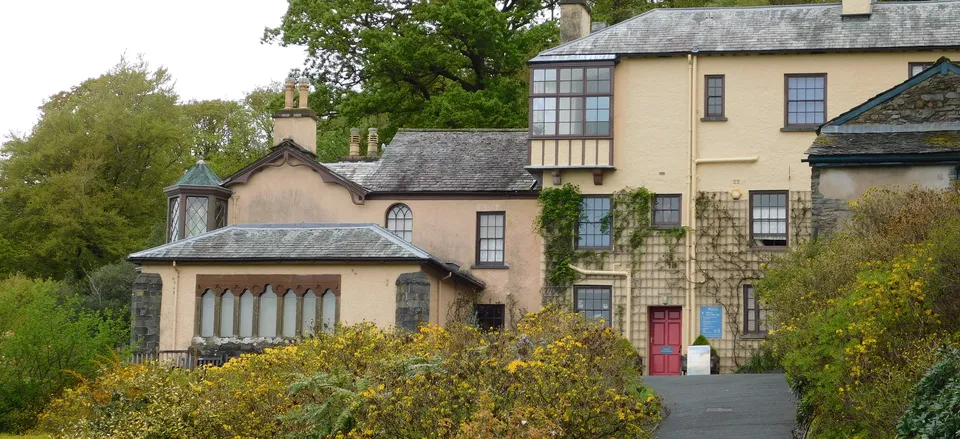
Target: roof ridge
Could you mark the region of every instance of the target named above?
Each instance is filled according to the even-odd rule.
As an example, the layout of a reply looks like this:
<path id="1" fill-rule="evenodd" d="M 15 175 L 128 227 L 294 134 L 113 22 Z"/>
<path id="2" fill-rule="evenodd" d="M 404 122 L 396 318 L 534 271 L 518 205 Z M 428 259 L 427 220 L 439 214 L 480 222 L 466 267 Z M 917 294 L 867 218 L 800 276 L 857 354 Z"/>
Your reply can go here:
<path id="1" fill-rule="evenodd" d="M 371 223 L 372 229 L 383 237 L 397 245 L 398 245 L 412 252 L 422 258 L 427 259 L 434 259 L 438 260 L 440 259 L 425 250 L 401 238 L 378 224 Z"/>
<path id="2" fill-rule="evenodd" d="M 397 133 L 406 132 L 527 132 L 529 128 L 448 128 L 400 128 Z"/>

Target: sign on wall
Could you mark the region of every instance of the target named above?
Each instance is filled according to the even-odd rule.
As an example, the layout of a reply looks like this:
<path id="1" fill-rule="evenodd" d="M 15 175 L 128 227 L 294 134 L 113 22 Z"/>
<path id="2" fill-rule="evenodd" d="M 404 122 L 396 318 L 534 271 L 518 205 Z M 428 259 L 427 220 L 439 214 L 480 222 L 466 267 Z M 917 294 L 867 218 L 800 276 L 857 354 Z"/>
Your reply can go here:
<path id="1" fill-rule="evenodd" d="M 718 339 L 722 338 L 722 306 L 700 306 L 700 333 L 709 339 Z"/>

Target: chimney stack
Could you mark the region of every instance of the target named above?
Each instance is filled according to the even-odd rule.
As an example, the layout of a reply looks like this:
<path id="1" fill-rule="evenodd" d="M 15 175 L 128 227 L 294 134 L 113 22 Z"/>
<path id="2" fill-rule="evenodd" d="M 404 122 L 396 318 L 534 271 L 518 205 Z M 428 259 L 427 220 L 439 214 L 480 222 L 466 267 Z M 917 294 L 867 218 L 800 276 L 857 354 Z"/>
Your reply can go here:
<path id="1" fill-rule="evenodd" d="M 360 153 L 360 128 L 350 128 L 350 138 L 349 151 L 348 156 L 351 158 L 355 158 L 359 157 Z"/>
<path id="2" fill-rule="evenodd" d="M 842 0 L 842 18 L 862 18 L 869 19 L 872 9 L 873 0 Z"/>
<path id="3" fill-rule="evenodd" d="M 285 82 L 284 89 L 284 108 L 278 111 L 273 115 L 274 121 L 273 141 L 275 146 L 285 139 L 291 139 L 303 148 L 315 154 L 317 141 L 317 115 L 307 107 L 307 96 L 309 89 L 309 82 L 302 77 L 298 85 L 293 78 L 288 77 Z M 296 86 L 299 86 L 300 100 L 300 108 L 294 108 L 294 95 Z"/>
<path id="4" fill-rule="evenodd" d="M 560 31 L 561 43 L 566 43 L 589 35 L 591 28 L 591 12 L 586 0 L 560 0 L 560 19 L 559 23 Z"/>
<path id="5" fill-rule="evenodd" d="M 367 156 L 371 158 L 378 158 L 378 144 L 379 146 L 378 129 L 376 128 L 368 128 L 368 135 Z"/>

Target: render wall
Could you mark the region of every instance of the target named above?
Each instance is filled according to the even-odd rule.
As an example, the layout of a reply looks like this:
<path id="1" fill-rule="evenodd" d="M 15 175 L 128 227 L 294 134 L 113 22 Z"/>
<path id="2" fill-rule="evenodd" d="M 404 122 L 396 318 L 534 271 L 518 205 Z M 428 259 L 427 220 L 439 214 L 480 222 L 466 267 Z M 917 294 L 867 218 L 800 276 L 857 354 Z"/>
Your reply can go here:
<path id="1" fill-rule="evenodd" d="M 404 273 L 424 271 L 431 285 L 430 304 L 437 312 L 431 309 L 430 323 L 445 324 L 458 295 L 470 294 L 470 288 L 465 285 L 458 285 L 451 279 L 441 281 L 438 274 L 417 264 L 287 265 L 282 264 L 176 265 L 144 264 L 141 269 L 144 274 L 153 273 L 159 275 L 162 282 L 159 327 L 159 350 L 179 350 L 188 348 L 196 334 L 197 305 L 196 280 L 198 275 L 229 275 L 233 274 L 262 275 L 290 274 L 297 275 L 332 274 L 341 276 L 339 314 L 341 323 L 348 324 L 363 322 L 371 322 L 383 327 L 394 326 L 396 318 L 396 280 Z"/>
<path id="2" fill-rule="evenodd" d="M 344 187 L 334 183 L 324 183 L 319 175 L 308 167 L 287 164 L 277 167 L 269 167 L 251 177 L 248 183 L 229 186 L 234 192 L 229 205 L 229 224 L 323 222 L 373 223 L 384 225 L 388 210 L 399 201 L 409 206 L 413 213 L 413 243 L 443 260 L 457 263 L 484 281 L 487 286 L 480 303 L 503 303 L 517 311 L 536 311 L 540 308 L 539 238 L 533 226 L 538 210 L 536 199 L 427 199 L 420 198 L 369 199 L 362 205 L 353 204 L 349 193 Z M 506 211 L 505 260 L 508 269 L 471 267 L 476 262 L 477 212 Z"/>

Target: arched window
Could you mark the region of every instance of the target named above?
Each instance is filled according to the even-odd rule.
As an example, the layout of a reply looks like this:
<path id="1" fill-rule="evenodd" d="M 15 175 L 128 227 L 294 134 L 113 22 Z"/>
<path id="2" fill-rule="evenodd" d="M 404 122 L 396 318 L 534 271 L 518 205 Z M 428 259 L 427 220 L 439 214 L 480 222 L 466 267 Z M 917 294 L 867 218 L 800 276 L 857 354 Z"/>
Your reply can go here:
<path id="1" fill-rule="evenodd" d="M 333 291 L 327 288 L 322 298 L 322 330 L 325 332 L 330 332 L 334 331 L 336 324 L 336 314 L 337 298 Z"/>
<path id="2" fill-rule="evenodd" d="M 315 333 L 317 310 L 317 296 L 312 290 L 308 290 L 303 296 L 302 327 L 302 333 L 305 335 L 311 335 Z"/>
<path id="3" fill-rule="evenodd" d="M 221 297 L 220 328 L 220 337 L 233 337 L 234 315 L 234 295 L 230 290 L 226 290 Z"/>
<path id="4" fill-rule="evenodd" d="M 254 298 L 252 292 L 246 289 L 240 297 L 240 311 L 239 315 L 240 319 L 239 326 L 239 337 L 253 337 L 253 322 Z"/>
<path id="5" fill-rule="evenodd" d="M 283 297 L 282 335 L 285 337 L 294 337 L 298 334 L 296 332 L 297 320 L 297 297 L 294 291 L 288 289 L 286 293 Z"/>
<path id="6" fill-rule="evenodd" d="M 259 310 L 258 333 L 258 337 L 268 337 L 272 338 L 277 336 L 277 318 L 278 314 L 277 303 L 277 295 L 272 291 L 272 286 L 267 285 L 264 293 L 260 295 L 259 302 Z"/>
<path id="7" fill-rule="evenodd" d="M 390 231 L 408 242 L 412 242 L 413 224 L 413 215 L 411 210 L 406 204 L 394 204 L 387 213 L 386 228 Z"/>
<path id="8" fill-rule="evenodd" d="M 213 292 L 208 289 L 201 297 L 200 337 L 214 337 L 215 308 L 215 296 Z"/>

